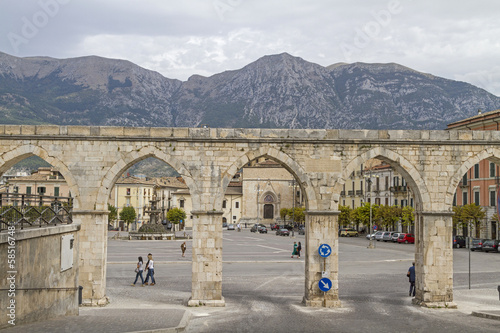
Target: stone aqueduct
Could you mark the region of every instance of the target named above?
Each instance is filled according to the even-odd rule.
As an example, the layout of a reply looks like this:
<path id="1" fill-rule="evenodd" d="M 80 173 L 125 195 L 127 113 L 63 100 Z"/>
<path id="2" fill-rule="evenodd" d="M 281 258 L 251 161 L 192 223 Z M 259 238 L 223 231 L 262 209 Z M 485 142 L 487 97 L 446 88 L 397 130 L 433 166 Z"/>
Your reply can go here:
<path id="1" fill-rule="evenodd" d="M 327 130 L 241 129 L 189 128 L 144 128 L 65 126 L 28 126 L 0 125 L 0 175 L 21 160 L 32 155 L 39 156 L 60 170 L 67 182 L 75 199 L 73 221 L 82 225 L 79 234 L 79 284 L 83 286 L 83 300 L 91 304 L 98 304 L 106 296 L 107 205 L 109 194 L 118 177 L 132 165 L 145 158 L 154 157 L 167 163 L 181 174 L 189 188 L 193 202 L 193 218 L 192 290 L 189 305 L 224 305 L 222 290 L 222 237 L 221 210 L 225 190 L 234 174 L 249 161 L 261 156 L 266 156 L 280 163 L 295 176 L 306 196 L 305 288 L 304 301 L 307 306 L 340 307 L 338 292 L 338 208 L 340 192 L 349 175 L 370 158 L 379 158 L 391 164 L 407 181 L 415 198 L 417 291 L 415 302 L 425 306 L 453 306 L 452 202 L 456 187 L 466 171 L 482 159 L 498 160 L 500 156 L 500 132 L 490 131 Z M 321 243 L 331 244 L 334 253 L 326 259 L 326 269 L 334 287 L 325 294 L 317 288 L 323 272 L 323 261 L 316 250 Z"/>

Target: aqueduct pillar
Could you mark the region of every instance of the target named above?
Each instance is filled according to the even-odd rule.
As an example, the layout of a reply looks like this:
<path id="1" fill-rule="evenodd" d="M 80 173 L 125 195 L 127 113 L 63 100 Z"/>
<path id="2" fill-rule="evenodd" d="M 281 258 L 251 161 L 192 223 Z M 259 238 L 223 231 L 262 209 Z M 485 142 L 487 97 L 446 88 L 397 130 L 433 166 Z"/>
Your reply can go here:
<path id="1" fill-rule="evenodd" d="M 197 306 L 201 305 L 214 306 L 226 306 L 222 293 L 222 225 L 221 221 L 222 211 L 192 211 L 193 219 L 192 269 L 192 294 L 191 298 L 188 302 L 188 306 Z"/>
<path id="2" fill-rule="evenodd" d="M 79 266 L 79 284 L 83 287 L 82 294 L 82 300 L 84 305 L 89 305 L 94 306 L 107 304 L 108 300 L 106 296 L 106 269 L 107 251 L 108 217 L 109 211 L 99 211 L 95 210 L 89 211 L 79 210 L 81 211 L 73 211 L 73 222 L 81 225 L 79 236 L 80 251 Z"/>
<path id="3" fill-rule="evenodd" d="M 306 306 L 319 307 L 340 307 L 340 303 L 338 295 L 338 219 L 339 211 L 328 211 L 310 210 L 306 212 L 306 226 L 307 230 L 306 234 L 305 251 L 306 256 L 305 261 L 305 293 L 303 302 Z M 332 288 L 327 292 L 322 292 L 319 288 L 319 282 L 322 277 L 328 277 L 332 282 Z M 318 251 L 320 244 L 328 244 L 332 249 L 332 253 L 328 257 L 324 258 L 319 255 Z M 325 272 L 327 276 L 322 276 L 322 272 Z"/>
<path id="4" fill-rule="evenodd" d="M 416 296 L 413 301 L 414 303 L 428 307 L 442 307 L 455 308 L 456 304 L 453 301 L 453 263 L 452 240 L 452 217 L 453 213 L 445 211 L 443 212 L 420 212 L 417 217 L 416 226 L 416 252 L 415 256 L 416 272 Z"/>

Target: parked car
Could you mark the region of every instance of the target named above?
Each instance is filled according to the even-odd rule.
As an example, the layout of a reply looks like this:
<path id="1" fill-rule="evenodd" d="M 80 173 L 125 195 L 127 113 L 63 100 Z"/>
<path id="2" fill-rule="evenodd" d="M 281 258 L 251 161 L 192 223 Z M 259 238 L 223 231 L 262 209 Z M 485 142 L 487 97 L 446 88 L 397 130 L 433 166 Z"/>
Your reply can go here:
<path id="1" fill-rule="evenodd" d="M 400 234 L 402 233 L 395 232 L 395 234 L 394 232 L 391 238 L 392 243 L 393 242 L 397 242 Z"/>
<path id="2" fill-rule="evenodd" d="M 499 245 L 500 241 L 498 240 L 491 240 L 487 239 L 489 240 L 485 240 L 482 245 L 482 251 L 485 252 L 498 252 Z"/>
<path id="3" fill-rule="evenodd" d="M 392 234 L 393 236 L 394 232 L 384 232 L 383 237 L 382 235 L 382 239 L 384 242 L 391 241 L 392 239 Z"/>
<path id="4" fill-rule="evenodd" d="M 371 239 L 375 239 L 375 237 L 376 233 L 371 233 L 373 234 L 368 234 L 364 237 L 367 237 L 365 238 L 369 240 L 371 236 Z"/>
<path id="5" fill-rule="evenodd" d="M 266 233 L 267 233 L 267 229 L 265 225 L 261 224 L 256 224 L 252 226 L 250 230 L 252 232 L 259 232 L 261 228 L 262 228 L 266 229 Z"/>
<path id="6" fill-rule="evenodd" d="M 302 225 L 300 226 L 299 227 L 298 234 L 301 235 L 305 235 L 305 227 L 306 226 Z"/>
<path id="7" fill-rule="evenodd" d="M 404 244 L 412 243 L 412 245 L 415 241 L 414 236 L 414 234 L 404 233 L 400 233 L 397 241 L 399 242 L 397 243 L 406 243 Z"/>
<path id="8" fill-rule="evenodd" d="M 235 230 L 235 225 L 233 224 L 228 224 L 227 229 L 228 230 Z"/>
<path id="9" fill-rule="evenodd" d="M 350 228 L 341 228 L 339 232 L 340 237 L 357 237 L 359 236 L 358 232 L 354 229 Z"/>
<path id="10" fill-rule="evenodd" d="M 382 240 L 383 234 L 384 236 L 384 232 L 382 231 L 377 231 L 375 234 L 375 239 L 378 241 Z"/>
<path id="11" fill-rule="evenodd" d="M 223 222 L 222 226 L 223 228 L 227 228 L 228 225 L 227 222 Z"/>
<path id="12" fill-rule="evenodd" d="M 277 224 L 271 224 L 270 226 L 271 230 L 279 230 L 279 225 Z"/>
<path id="13" fill-rule="evenodd" d="M 258 229 L 259 233 L 266 233 L 267 235 L 267 228 L 264 226 L 259 226 Z"/>
<path id="14" fill-rule="evenodd" d="M 281 229 L 280 229 L 276 231 L 276 235 L 285 236 L 289 236 L 290 234 L 288 229 L 283 228 Z"/>
<path id="15" fill-rule="evenodd" d="M 466 241 L 465 237 L 461 236 L 454 236 L 453 239 L 453 248 L 458 248 L 465 247 L 466 245 Z"/>
<path id="16" fill-rule="evenodd" d="M 477 250 L 482 251 L 483 244 L 486 239 L 482 239 L 474 238 L 471 240 L 470 249 L 472 251 L 473 251 Z"/>

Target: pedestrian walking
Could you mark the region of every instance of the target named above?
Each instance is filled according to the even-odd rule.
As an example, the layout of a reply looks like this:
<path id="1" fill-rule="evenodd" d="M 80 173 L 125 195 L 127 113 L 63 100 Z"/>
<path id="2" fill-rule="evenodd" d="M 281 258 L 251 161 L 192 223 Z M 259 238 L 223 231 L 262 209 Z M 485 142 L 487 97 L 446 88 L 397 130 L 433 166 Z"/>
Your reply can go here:
<path id="1" fill-rule="evenodd" d="M 146 265 L 147 272 L 146 279 L 144 285 L 148 285 L 149 277 L 151 277 L 151 286 L 155 285 L 154 270 L 154 263 L 151 252 L 148 255 L 148 261 Z"/>
<path id="2" fill-rule="evenodd" d="M 144 280 L 142 275 L 143 273 L 143 260 L 141 256 L 139 256 L 137 266 L 135 270 L 136 274 L 135 280 L 132 285 L 134 287 L 139 277 L 141 278 L 141 285 L 144 286 Z"/>
<path id="3" fill-rule="evenodd" d="M 409 292 L 409 296 L 411 296 L 415 297 L 415 262 L 413 262 L 407 273 L 407 277 L 409 278 L 410 287 Z"/>
<path id="4" fill-rule="evenodd" d="M 302 248 L 301 246 L 301 242 L 298 242 L 297 251 L 298 258 L 300 258 L 300 253 Z"/>
<path id="5" fill-rule="evenodd" d="M 181 245 L 182 257 L 185 257 L 186 246 L 186 242 L 183 242 Z"/>
<path id="6" fill-rule="evenodd" d="M 291 258 L 292 258 L 296 255 L 298 255 L 297 250 L 298 245 L 297 244 L 295 241 L 294 244 L 292 255 Z"/>

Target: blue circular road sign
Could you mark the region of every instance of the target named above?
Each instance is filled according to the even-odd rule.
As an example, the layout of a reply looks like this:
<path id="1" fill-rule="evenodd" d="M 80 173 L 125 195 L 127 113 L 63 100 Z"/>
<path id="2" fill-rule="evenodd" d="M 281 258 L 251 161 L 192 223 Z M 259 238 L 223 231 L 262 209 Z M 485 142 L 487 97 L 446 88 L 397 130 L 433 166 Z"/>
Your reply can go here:
<path id="1" fill-rule="evenodd" d="M 377 225 L 373 225 L 373 229 L 374 231 L 378 229 Z"/>
<path id="2" fill-rule="evenodd" d="M 320 255 L 320 256 L 325 258 L 329 256 L 330 255 L 332 251 L 330 246 L 327 244 L 321 244 L 319 247 L 318 251 Z"/>
<path id="3" fill-rule="evenodd" d="M 321 291 L 326 292 L 330 290 L 332 286 L 332 283 L 330 279 L 326 278 L 322 278 L 319 282 L 319 287 Z"/>

